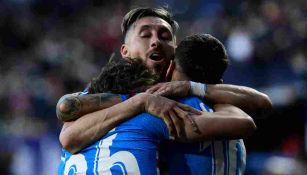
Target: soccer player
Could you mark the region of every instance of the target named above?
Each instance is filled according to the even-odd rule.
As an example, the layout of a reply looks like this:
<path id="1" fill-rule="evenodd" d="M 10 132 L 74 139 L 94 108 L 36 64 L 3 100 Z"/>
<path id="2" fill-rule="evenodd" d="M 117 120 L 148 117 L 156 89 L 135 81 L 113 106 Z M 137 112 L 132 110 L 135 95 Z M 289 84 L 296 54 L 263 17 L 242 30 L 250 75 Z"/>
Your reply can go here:
<path id="1" fill-rule="evenodd" d="M 222 83 L 223 74 L 227 67 L 228 61 L 226 51 L 222 43 L 214 37 L 208 34 L 196 34 L 185 38 L 178 46 L 176 50 L 174 62 L 171 65 L 168 71 L 172 76 L 170 83 L 161 83 L 147 90 L 147 92 L 153 93 L 157 95 L 178 96 L 185 96 L 188 94 L 189 86 L 188 82 L 177 80 L 191 80 L 211 84 L 217 84 Z M 224 137 L 221 141 L 214 137 L 214 140 L 203 140 L 204 142 L 184 144 L 176 142 L 169 142 L 161 146 L 161 158 L 168 169 L 168 173 L 172 175 L 218 174 L 243 174 L 245 169 L 246 153 L 244 144 L 242 139 L 234 140 L 224 139 L 229 133 L 224 133 Z M 197 83 L 192 83 L 191 86 L 192 90 L 198 92 L 199 96 L 206 97 L 206 88 L 203 84 Z M 202 109 L 208 112 L 213 111 L 211 107 L 207 107 Z M 177 76 L 177 75 L 185 74 L 185 77 Z M 211 102 L 206 101 L 207 105 Z M 222 129 L 218 126 L 214 127 Z"/>
<path id="2" fill-rule="evenodd" d="M 147 66 L 154 69 L 157 72 L 162 72 L 161 75 L 166 74 L 165 64 L 168 65 L 172 56 L 171 52 L 173 52 L 175 40 L 173 26 L 174 22 L 162 15 L 162 17 L 158 15 L 155 10 L 145 9 L 138 9 L 132 11 L 125 17 L 123 30 L 126 37 L 125 43 L 122 47 L 121 52 L 123 56 L 128 57 L 132 55 L 135 57 L 140 57 Z M 145 98 L 135 98 L 131 98 L 126 101 L 113 107 L 86 115 L 74 122 L 64 124 L 60 137 L 61 142 L 66 149 L 72 152 L 77 152 L 91 143 L 98 139 L 109 130 L 113 128 L 131 113 L 130 109 L 138 105 L 140 100 Z M 265 108 L 261 105 L 267 106 L 270 105 L 268 98 L 264 95 L 258 92 L 245 87 L 231 86 L 224 85 L 224 87 L 212 85 L 208 85 L 207 96 L 223 93 L 226 99 L 236 101 L 238 106 L 247 108 L 251 107 L 244 104 L 251 104 L 256 110 L 259 108 Z M 168 128 L 172 128 L 173 123 L 177 131 L 181 129 L 177 125 L 178 121 L 173 115 L 169 115 L 167 111 L 172 110 L 176 110 L 183 109 L 178 115 L 187 116 L 189 111 L 184 111 L 185 107 L 183 107 L 177 103 L 173 103 L 170 105 L 162 105 L 158 108 L 154 108 L 158 113 L 166 117 L 162 118 L 166 121 Z M 82 108 L 87 107 L 87 112 L 82 111 L 78 114 L 85 114 L 93 109 L 97 107 L 90 107 L 89 103 L 82 103 Z M 103 96 L 109 99 L 114 97 L 107 96 Z M 98 109 L 101 107 L 97 103 Z M 220 92 L 218 93 L 210 93 L 212 92 Z M 210 98 L 215 99 L 212 96 Z"/>
<path id="3" fill-rule="evenodd" d="M 156 160 L 158 143 L 161 141 L 169 138 L 168 130 L 163 120 L 144 112 L 118 125 L 99 140 L 81 151 L 77 154 L 73 155 L 64 150 L 61 163 L 59 170 L 59 174 L 81 173 L 82 174 L 145 174 L 157 174 Z M 221 133 L 232 133 L 231 137 L 242 137 L 251 133 L 255 128 L 254 124 L 249 116 L 239 109 L 233 106 L 227 105 L 217 105 L 215 113 L 203 113 L 191 110 L 190 111 L 200 115 L 195 116 L 191 115 L 191 119 L 195 120 L 195 124 L 200 126 L 196 133 L 193 129 L 190 120 L 182 116 L 184 130 L 185 140 L 201 140 L 210 136 L 210 133 L 214 133 L 211 137 L 222 137 Z M 117 63 L 110 63 L 104 67 L 98 78 L 93 81 L 88 89 L 89 93 L 111 92 L 118 93 L 132 93 L 138 86 L 151 85 L 157 83 L 158 77 L 149 70 L 141 63 L 133 61 L 129 62 L 122 60 Z M 151 112 L 151 109 L 155 109 L 160 103 L 156 99 L 161 97 L 142 93 L 131 98 L 137 98 L 140 109 L 142 105 L 145 111 Z M 200 109 L 205 106 L 200 100 L 195 97 L 181 99 L 180 101 Z M 126 95 L 117 95 L 113 94 L 113 99 L 117 98 L 123 101 L 128 98 Z M 213 118 L 216 125 L 212 129 L 209 124 Z M 108 100 L 105 105 L 109 103 L 114 103 L 114 100 Z M 82 96 L 77 98 L 82 102 Z M 177 75 L 177 79 L 183 76 Z M 227 128 L 223 125 L 227 123 Z"/>

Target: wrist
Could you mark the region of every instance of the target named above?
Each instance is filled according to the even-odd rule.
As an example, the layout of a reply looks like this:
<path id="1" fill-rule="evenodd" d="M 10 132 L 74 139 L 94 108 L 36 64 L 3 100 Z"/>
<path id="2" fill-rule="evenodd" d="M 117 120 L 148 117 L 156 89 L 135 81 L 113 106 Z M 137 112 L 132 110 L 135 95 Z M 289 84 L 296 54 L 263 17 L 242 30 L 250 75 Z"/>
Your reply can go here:
<path id="1" fill-rule="evenodd" d="M 140 112 L 146 112 L 146 110 L 148 102 L 148 98 L 149 98 L 148 94 L 144 93 L 140 93 L 138 94 L 133 97 L 131 98 L 133 98 L 132 103 L 133 104 L 137 106 L 137 109 L 141 110 L 138 112 L 142 113 Z"/>
<path id="2" fill-rule="evenodd" d="M 194 95 L 200 97 L 205 97 L 205 96 L 207 92 L 207 84 L 200 83 L 196 82 L 190 81 L 190 91 L 189 91 L 191 95 Z"/>

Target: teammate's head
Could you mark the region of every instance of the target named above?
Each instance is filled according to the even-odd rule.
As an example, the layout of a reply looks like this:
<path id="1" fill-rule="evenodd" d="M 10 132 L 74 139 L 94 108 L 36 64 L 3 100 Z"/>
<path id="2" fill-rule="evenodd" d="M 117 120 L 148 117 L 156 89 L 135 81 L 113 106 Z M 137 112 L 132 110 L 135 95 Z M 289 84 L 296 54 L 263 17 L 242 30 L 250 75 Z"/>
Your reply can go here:
<path id="1" fill-rule="evenodd" d="M 176 71 L 182 73 L 189 79 L 194 81 L 206 83 L 211 84 L 222 83 L 222 78 L 225 71 L 228 65 L 228 57 L 225 48 L 221 42 L 217 39 L 211 35 L 207 34 L 195 34 L 185 38 L 185 39 L 181 41 L 176 49 L 175 59 L 176 67 Z M 176 79 L 176 72 L 174 74 L 172 79 Z"/>
<path id="2" fill-rule="evenodd" d="M 165 75 L 166 71 L 171 59 L 173 59 L 175 50 L 176 43 L 176 39 L 175 35 L 178 28 L 177 22 L 172 19 L 172 15 L 166 10 L 162 8 L 136 8 L 127 13 L 123 19 L 121 27 L 124 38 L 124 43 L 121 48 L 121 54 L 123 58 L 141 58 L 147 67 L 152 69 L 158 74 Z"/>
<path id="3" fill-rule="evenodd" d="M 121 59 L 117 61 L 110 62 L 103 67 L 100 73 L 97 77 L 92 80 L 90 86 L 88 90 L 90 94 L 97 93 L 109 92 L 114 93 L 128 93 L 137 92 L 139 87 L 140 88 L 158 83 L 160 77 L 154 73 L 144 65 L 140 59 Z"/>

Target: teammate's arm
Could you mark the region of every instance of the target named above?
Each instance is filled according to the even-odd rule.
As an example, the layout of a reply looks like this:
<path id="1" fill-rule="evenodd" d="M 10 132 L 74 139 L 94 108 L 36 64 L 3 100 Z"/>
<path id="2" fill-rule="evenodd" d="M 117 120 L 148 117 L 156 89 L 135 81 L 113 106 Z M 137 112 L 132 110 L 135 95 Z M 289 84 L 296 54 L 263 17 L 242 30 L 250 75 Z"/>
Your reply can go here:
<path id="1" fill-rule="evenodd" d="M 210 101 L 214 104 L 231 104 L 238 107 L 243 110 L 249 113 L 249 112 L 254 113 L 260 114 L 272 108 L 272 101 L 267 95 L 252 88 L 244 86 L 240 86 L 227 84 L 210 84 L 212 85 L 207 85 L 207 90 L 204 97 Z"/>
<path id="2" fill-rule="evenodd" d="M 63 148 L 72 153 L 76 153 L 101 137 L 106 133 L 112 129 L 119 123 L 127 119 L 131 116 L 135 115 L 141 112 L 142 110 L 141 106 L 143 102 L 136 96 L 135 98 L 131 98 L 121 103 L 121 99 L 119 95 L 109 94 L 107 98 L 101 98 L 101 96 L 96 94 L 97 95 L 78 96 L 74 96 L 75 100 L 83 102 L 85 101 L 89 102 L 92 97 L 91 103 L 86 104 L 89 106 L 83 106 L 81 105 L 73 110 L 79 111 L 73 114 L 77 117 L 76 113 L 80 115 L 86 111 L 88 112 L 95 108 L 98 109 L 102 104 L 109 104 L 103 107 L 110 107 L 98 111 L 83 115 L 83 116 L 74 121 L 64 122 L 59 138 Z M 65 104 L 68 110 L 71 111 L 71 105 Z M 57 105 L 59 106 L 61 112 L 61 105 L 63 102 Z M 72 102 L 71 98 L 70 100 L 65 102 Z"/>
<path id="3" fill-rule="evenodd" d="M 192 113 L 187 112 L 186 108 L 187 106 L 167 98 L 161 96 L 157 96 L 148 94 L 150 97 L 145 105 L 145 110 L 153 115 L 157 116 L 174 118 L 178 118 L 175 129 L 179 130 L 178 137 L 175 139 L 187 142 L 196 141 L 201 141 L 213 139 L 236 139 L 245 137 L 250 135 L 256 130 L 256 126 L 253 120 L 250 116 L 240 109 L 232 105 L 226 104 L 220 104 L 214 105 L 214 112 L 201 112 L 201 115 L 196 115 Z M 168 107 L 173 106 L 175 107 Z"/>
<path id="4" fill-rule="evenodd" d="M 240 109 L 234 106 L 226 104 L 218 104 L 214 106 L 215 112 L 204 112 L 200 115 L 195 115 L 191 114 L 190 116 L 194 121 L 197 127 L 197 131 L 189 125 L 185 125 L 185 137 L 178 138 L 178 140 L 186 142 L 197 141 L 201 141 L 215 139 L 235 139 L 242 138 L 246 137 L 250 135 L 256 130 L 256 126 L 252 118 L 247 114 Z M 182 117 L 183 113 L 180 109 L 176 109 L 177 115 L 186 120 L 183 116 Z"/>
<path id="5" fill-rule="evenodd" d="M 83 96 L 79 95 L 81 93 L 72 93 L 74 94 L 69 94 L 65 95 L 59 99 L 59 100 L 56 107 L 56 112 L 58 119 L 65 122 L 66 121 L 70 121 L 75 120 L 86 114 L 103 109 L 110 107 L 121 102 L 123 102 L 122 101 L 119 95 L 108 93 L 88 94 Z"/>
<path id="6" fill-rule="evenodd" d="M 59 138 L 63 148 L 72 153 L 76 153 L 91 143 L 95 141 L 117 125 L 127 119 L 139 113 L 148 111 L 144 106 L 153 107 L 146 104 L 153 103 L 150 99 L 154 99 L 155 96 L 148 94 L 142 93 L 136 95 L 121 103 L 121 99 L 119 95 L 111 94 L 94 94 L 83 96 L 68 95 L 60 100 L 57 106 L 57 113 L 60 119 L 67 119 L 71 120 L 77 118 L 77 120 L 68 122 L 64 122 Z M 160 115 L 168 127 L 170 134 L 175 137 L 181 133 L 182 120 L 179 120 L 177 117 L 173 116 Z M 167 113 L 167 111 L 177 107 L 177 103 L 170 102 L 169 103 L 165 102 L 163 106 L 162 113 Z M 189 112 L 189 113 L 200 114 L 200 112 L 190 107 L 182 105 L 183 114 Z M 82 115 L 86 112 L 93 112 L 89 114 Z M 103 109 L 95 112 L 91 111 L 98 109 Z M 160 100 L 158 104 L 162 104 Z M 83 105 L 86 101 L 87 105 Z"/>
<path id="7" fill-rule="evenodd" d="M 181 97 L 191 95 L 196 95 L 200 97 L 208 100 L 214 104 L 231 104 L 240 108 L 249 113 L 251 112 L 253 113 L 255 112 L 260 113 L 272 108 L 272 103 L 270 99 L 267 95 L 256 90 L 248 87 L 235 85 L 225 84 L 208 84 L 202 88 L 195 91 L 191 90 L 191 85 L 189 81 L 171 81 L 173 82 L 160 83 L 147 90 L 146 92 L 151 93 L 158 95 L 169 96 L 176 96 Z"/>

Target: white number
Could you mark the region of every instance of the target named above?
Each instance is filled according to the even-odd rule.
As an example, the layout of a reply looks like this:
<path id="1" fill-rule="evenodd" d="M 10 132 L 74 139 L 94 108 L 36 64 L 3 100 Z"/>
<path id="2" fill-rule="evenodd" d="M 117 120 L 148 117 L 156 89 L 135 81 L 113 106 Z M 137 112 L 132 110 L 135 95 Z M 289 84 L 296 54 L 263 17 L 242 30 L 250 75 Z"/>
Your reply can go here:
<path id="1" fill-rule="evenodd" d="M 118 166 L 121 170 L 123 175 L 140 175 L 140 172 L 138 164 L 136 159 L 133 154 L 127 151 L 121 151 L 117 152 L 111 156 L 110 157 L 110 152 L 109 148 L 112 144 L 112 142 L 115 138 L 117 134 L 114 134 L 105 139 L 101 142 L 100 143 L 100 148 L 104 151 L 101 151 L 99 157 L 98 166 L 99 172 L 104 175 L 112 175 L 111 170 L 112 167 Z"/>
<path id="2" fill-rule="evenodd" d="M 102 140 L 99 144 L 100 151 L 96 158 L 97 159 L 93 162 L 94 164 L 93 171 L 95 175 L 97 174 L 104 175 L 112 175 L 111 168 L 116 167 L 118 167 L 123 175 L 141 175 L 137 161 L 134 155 L 131 153 L 127 151 L 121 151 L 114 153 L 111 157 L 110 155 L 110 151 L 109 147 L 111 146 L 114 139 L 116 138 L 117 134 L 114 134 Z M 84 155 L 80 154 L 75 154 L 77 155 L 72 155 L 66 163 L 64 173 L 64 175 L 68 175 L 73 174 L 77 172 L 80 173 L 85 174 L 88 167 Z M 98 170 L 98 174 L 96 173 L 97 171 L 95 170 Z"/>
<path id="3" fill-rule="evenodd" d="M 87 168 L 87 164 L 85 158 L 82 154 L 78 154 L 71 156 L 68 161 L 67 161 L 65 166 L 64 175 L 72 175 L 78 172 L 83 172 L 85 175 Z"/>

